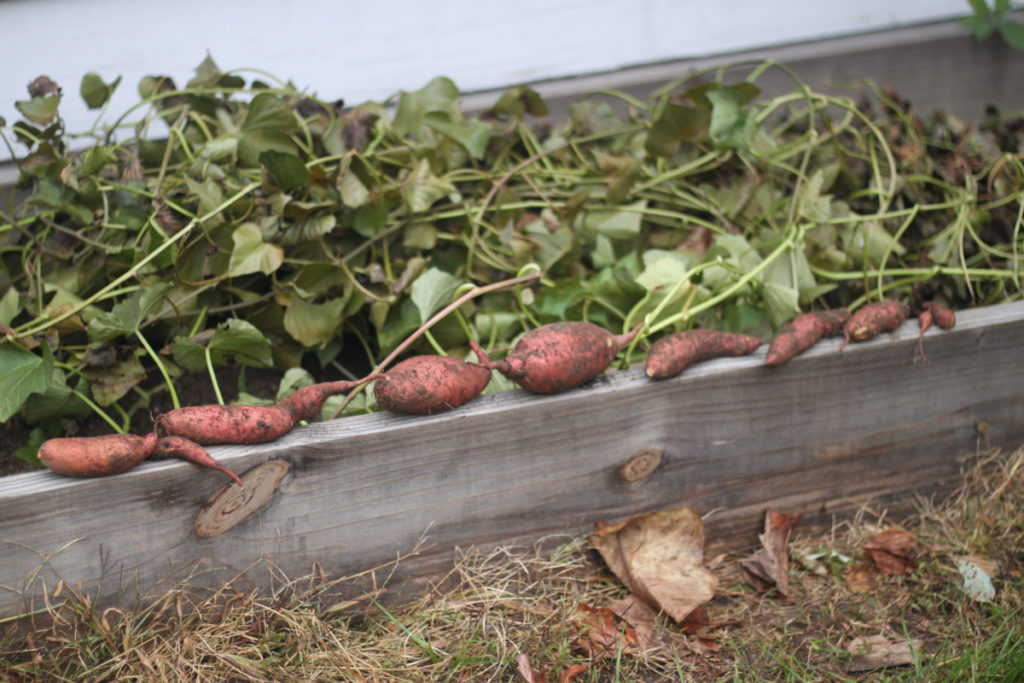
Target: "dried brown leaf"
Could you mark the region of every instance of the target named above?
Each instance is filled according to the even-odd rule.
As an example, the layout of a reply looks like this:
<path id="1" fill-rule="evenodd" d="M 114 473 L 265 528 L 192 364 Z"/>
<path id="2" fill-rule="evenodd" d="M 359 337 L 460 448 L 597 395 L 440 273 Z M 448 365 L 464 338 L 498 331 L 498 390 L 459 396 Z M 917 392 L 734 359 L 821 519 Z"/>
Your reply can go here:
<path id="1" fill-rule="evenodd" d="M 547 678 L 543 672 L 534 672 L 527 656 L 525 653 L 520 652 L 516 655 L 517 671 L 526 683 L 547 683 Z"/>
<path id="2" fill-rule="evenodd" d="M 615 615 L 622 619 L 631 627 L 636 636 L 637 644 L 640 650 L 647 650 L 660 645 L 660 639 L 657 635 L 655 627 L 655 613 L 645 602 L 633 595 L 612 602 L 608 607 Z"/>
<path id="3" fill-rule="evenodd" d="M 801 514 L 789 514 L 768 510 L 765 517 L 765 531 L 758 536 L 763 547 L 741 562 L 741 567 L 751 584 L 759 590 L 765 591 L 774 585 L 778 594 L 784 597 L 789 597 L 788 572 L 788 543 L 791 532 L 801 518 Z"/>
<path id="4" fill-rule="evenodd" d="M 899 576 L 911 574 L 917 566 L 914 557 L 919 548 L 917 541 L 911 534 L 899 529 L 886 529 L 875 535 L 864 547 L 865 554 L 882 574 Z"/>
<path id="5" fill-rule="evenodd" d="M 636 634 L 628 623 L 620 623 L 612 610 L 606 607 L 595 607 L 580 603 L 576 608 L 575 621 L 579 632 L 574 643 L 584 652 L 594 660 L 615 656 L 619 653 L 628 654 L 634 652 L 638 643 Z"/>
<path id="6" fill-rule="evenodd" d="M 700 516 L 693 508 L 680 508 L 638 515 L 618 524 L 610 526 L 600 524 L 590 539 L 610 568 L 631 592 L 654 608 L 661 609 L 679 623 L 696 608 L 711 599 L 717 586 L 717 579 L 703 564 L 704 529 Z"/>

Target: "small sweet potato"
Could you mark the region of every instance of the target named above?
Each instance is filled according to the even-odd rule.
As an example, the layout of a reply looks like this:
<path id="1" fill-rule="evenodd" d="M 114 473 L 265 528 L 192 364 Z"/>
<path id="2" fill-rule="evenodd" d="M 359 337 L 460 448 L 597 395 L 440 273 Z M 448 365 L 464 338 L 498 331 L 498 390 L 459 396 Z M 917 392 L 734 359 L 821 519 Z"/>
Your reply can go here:
<path id="1" fill-rule="evenodd" d="M 492 370 L 482 365 L 443 355 L 419 355 L 400 362 L 377 379 L 374 386 L 374 395 L 379 405 L 390 412 L 421 415 L 428 415 L 456 408 L 480 395 L 490 380 Z M 488 358 L 479 347 L 471 343 L 482 364 L 488 362 Z"/>
<path id="2" fill-rule="evenodd" d="M 139 464 L 153 452 L 157 441 L 157 435 L 152 433 L 142 437 L 130 434 L 118 434 L 88 437 L 67 437 L 50 439 L 43 443 L 38 454 L 44 465 L 51 470 L 62 475 L 76 477 L 95 477 L 112 475 L 124 472 Z"/>
<path id="3" fill-rule="evenodd" d="M 795 356 L 810 348 L 822 338 L 836 335 L 843 330 L 843 326 L 851 316 L 847 308 L 837 308 L 832 310 L 800 314 L 780 330 L 771 343 L 766 358 L 766 365 L 773 366 L 781 365 Z"/>
<path id="4" fill-rule="evenodd" d="M 270 406 L 224 405 L 208 405 L 184 407 L 159 415 L 156 421 L 158 428 L 168 435 L 184 437 L 200 445 L 221 444 L 255 444 L 275 440 L 289 431 L 295 422 L 288 406 L 279 404 Z"/>
<path id="5" fill-rule="evenodd" d="M 483 367 L 496 369 L 525 389 L 536 393 L 551 394 L 569 390 L 594 378 L 608 367 L 620 350 L 630 343 L 640 328 L 638 327 L 626 334 L 614 335 L 594 323 L 573 321 L 548 324 L 532 330 L 524 335 L 505 359 L 483 363 Z"/>
<path id="6" fill-rule="evenodd" d="M 342 393 L 348 392 L 367 382 L 377 379 L 381 375 L 372 375 L 361 379 L 351 381 L 343 380 L 320 383 L 298 389 L 291 395 L 278 404 L 288 409 L 295 423 L 305 420 L 310 420 L 318 416 L 327 398 Z"/>
<path id="7" fill-rule="evenodd" d="M 845 338 L 840 350 L 844 348 L 851 340 L 857 342 L 869 340 L 881 333 L 893 331 L 903 323 L 909 313 L 909 309 L 907 305 L 901 302 L 886 300 L 877 302 L 866 304 L 853 314 L 844 327 Z"/>
<path id="8" fill-rule="evenodd" d="M 934 301 L 925 303 L 921 306 L 930 313 L 936 325 L 940 328 L 946 330 L 953 328 L 956 322 L 955 313 L 945 305 L 939 302 Z"/>
<path id="9" fill-rule="evenodd" d="M 762 344 L 759 338 L 748 335 L 703 329 L 694 329 L 679 332 L 660 338 L 651 346 L 646 363 L 646 374 L 655 379 L 664 379 L 678 375 L 687 367 L 693 363 L 723 356 L 739 356 L 752 353 Z"/>
<path id="10" fill-rule="evenodd" d="M 155 445 L 152 455 L 157 456 L 178 458 L 197 465 L 221 472 L 229 477 L 238 485 L 242 487 L 242 481 L 236 474 L 229 469 L 221 465 L 201 446 L 194 442 L 179 436 L 168 436 L 159 439 Z"/>

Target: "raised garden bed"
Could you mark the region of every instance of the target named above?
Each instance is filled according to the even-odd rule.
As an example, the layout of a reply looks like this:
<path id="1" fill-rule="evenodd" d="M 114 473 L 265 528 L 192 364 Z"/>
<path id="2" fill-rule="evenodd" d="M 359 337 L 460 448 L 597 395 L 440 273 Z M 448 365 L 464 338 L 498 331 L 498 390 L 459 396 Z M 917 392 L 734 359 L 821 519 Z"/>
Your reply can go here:
<path id="1" fill-rule="evenodd" d="M 1024 390 L 1015 376 L 1024 330 L 1024 302 L 961 310 L 956 329 L 926 334 L 927 363 L 919 354 L 917 324 L 906 322 L 895 334 L 839 351 L 839 341 L 826 342 L 781 368 L 764 367 L 764 347 L 752 357 L 704 363 L 671 380 L 652 382 L 639 367 L 607 373 L 584 387 L 562 395 L 541 398 L 518 390 L 487 395 L 454 412 L 430 417 L 400 417 L 378 413 L 313 424 L 263 446 L 210 448 L 214 457 L 241 474 L 270 461 L 282 463 L 269 481 L 279 485 L 266 504 L 223 533 L 196 518 L 221 487 L 223 479 L 179 462 L 150 462 L 114 479 L 72 480 L 41 472 L 0 479 L 0 619 L 34 611 L 60 592 L 61 581 L 120 605 L 155 594 L 180 581 L 213 589 L 242 574 L 259 586 L 278 574 L 305 575 L 315 564 L 336 577 L 387 566 L 393 591 L 443 573 L 456 547 L 493 545 L 588 531 L 597 520 L 612 521 L 647 510 L 688 504 L 707 514 L 709 553 L 752 543 L 766 507 L 805 512 L 806 523 L 824 523 L 869 501 L 881 509 L 893 509 L 954 482 L 960 461 L 982 445 L 1012 447 L 1024 442 Z M 1006 52 L 972 51 L 972 58 L 991 64 Z M 943 276 L 958 277 L 956 268 L 944 265 Z M 935 106 L 923 95 L 919 109 Z"/>
<path id="2" fill-rule="evenodd" d="M 763 367 L 764 347 L 751 357 L 710 361 L 667 381 L 653 382 L 639 368 L 609 373 L 583 388 L 553 397 L 538 397 L 519 390 L 488 395 L 452 413 L 418 418 L 376 414 L 311 425 L 264 446 L 211 448 L 218 460 L 241 473 L 270 460 L 286 461 L 290 468 L 271 500 L 242 523 L 213 538 L 196 535 L 195 520 L 222 482 L 189 465 L 175 462 L 148 463 L 110 480 L 69 480 L 43 471 L 0 479 L 0 584 L 3 588 L 0 614 L 7 617 L 41 607 L 60 581 L 126 604 L 186 579 L 193 585 L 214 588 L 243 572 L 256 583 L 269 582 L 276 572 L 299 576 L 318 564 L 333 575 L 348 575 L 385 565 L 405 554 L 390 585 L 439 575 L 451 561 L 453 548 L 535 540 L 546 535 L 588 531 L 597 520 L 612 521 L 646 510 L 687 504 L 707 513 L 709 553 L 751 544 L 766 507 L 804 512 L 807 523 L 825 523 L 872 500 L 874 509 L 895 508 L 955 482 L 962 460 L 983 445 L 1012 447 L 1024 442 L 1024 386 L 1017 375 L 1024 334 L 1024 302 L 962 311 L 956 329 L 925 334 L 926 363 L 918 357 L 918 327 L 909 321 L 894 334 L 838 351 L 840 340 L 827 341 L 779 369 Z M 636 478 L 653 459 L 658 461 L 648 475 Z"/>

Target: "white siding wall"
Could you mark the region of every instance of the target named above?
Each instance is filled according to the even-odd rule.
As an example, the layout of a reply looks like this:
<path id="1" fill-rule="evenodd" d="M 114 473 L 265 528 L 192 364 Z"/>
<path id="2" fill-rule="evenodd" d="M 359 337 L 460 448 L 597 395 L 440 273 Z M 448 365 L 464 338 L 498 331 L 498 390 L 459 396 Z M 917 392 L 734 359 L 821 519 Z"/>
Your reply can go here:
<path id="1" fill-rule="evenodd" d="M 399 89 L 416 89 L 436 75 L 449 75 L 465 91 L 498 87 L 527 81 L 589 73 L 631 65 L 719 53 L 945 19 L 969 12 L 966 0 L 675 0 L 526 0 L 491 2 L 486 0 L 382 1 L 364 0 L 177 0 L 170 2 L 135 0 L 0 0 L 0 113 L 9 123 L 18 118 L 12 102 L 27 97 L 25 87 L 36 75 L 47 74 L 65 88 L 62 110 L 72 131 L 85 130 L 95 119 L 77 96 L 81 75 L 95 70 L 107 81 L 124 76 L 110 111 L 118 113 L 137 101 L 135 85 L 146 74 L 167 74 L 183 84 L 208 51 L 222 69 L 259 67 L 327 99 L 344 98 L 349 104 L 384 98 Z"/>

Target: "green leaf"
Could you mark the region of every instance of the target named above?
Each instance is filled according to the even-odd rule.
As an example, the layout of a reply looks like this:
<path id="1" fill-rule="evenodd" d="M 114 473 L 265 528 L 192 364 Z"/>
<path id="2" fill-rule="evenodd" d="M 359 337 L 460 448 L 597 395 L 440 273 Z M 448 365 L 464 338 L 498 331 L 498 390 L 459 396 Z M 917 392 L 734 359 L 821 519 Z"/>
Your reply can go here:
<path id="1" fill-rule="evenodd" d="M 1003 20 L 999 25 L 999 31 L 1002 38 L 1011 46 L 1018 49 L 1024 49 L 1024 24 L 1010 20 Z"/>
<path id="2" fill-rule="evenodd" d="M 249 322 L 238 319 L 230 319 L 210 335 L 206 335 L 209 339 L 208 343 L 200 343 L 194 339 L 177 336 L 170 346 L 175 362 L 192 371 L 200 371 L 206 368 L 205 346 L 209 346 L 213 365 L 225 365 L 230 357 L 241 365 L 253 367 L 268 368 L 273 366 L 271 344 L 259 329 Z"/>
<path id="3" fill-rule="evenodd" d="M 438 230 L 432 223 L 415 223 L 405 228 L 403 232 L 402 246 L 408 248 L 414 249 L 429 250 L 434 248 L 437 242 Z"/>
<path id="4" fill-rule="evenodd" d="M 80 87 L 80 92 L 81 96 L 87 105 L 89 109 L 96 109 L 106 104 L 121 81 L 121 75 L 109 84 L 105 83 L 99 75 L 93 72 L 89 72 L 83 76 Z"/>
<path id="5" fill-rule="evenodd" d="M 161 282 L 142 287 L 126 299 L 114 305 L 110 312 L 97 314 L 88 324 L 88 336 L 94 342 L 104 342 L 125 334 L 130 334 L 140 327 L 146 318 L 163 300 L 165 294 L 171 286 L 169 282 Z"/>
<path id="6" fill-rule="evenodd" d="M 91 176 L 97 174 L 98 171 L 108 165 L 116 165 L 117 161 L 117 156 L 115 151 L 112 147 L 98 146 L 94 146 L 87 149 L 82 158 L 81 172 L 83 176 Z"/>
<path id="7" fill-rule="evenodd" d="M 357 174 L 353 172 L 346 167 L 339 172 L 336 185 L 345 206 L 354 209 L 361 207 L 366 204 L 370 196 L 370 192 L 359 178 Z"/>
<path id="8" fill-rule="evenodd" d="M 644 211 L 648 202 L 645 199 L 632 204 L 624 205 L 617 209 L 604 209 L 589 211 L 583 214 L 582 224 L 585 229 L 596 232 L 614 240 L 630 240 L 635 238 L 639 235 Z"/>
<path id="9" fill-rule="evenodd" d="M 305 243 L 316 240 L 320 236 L 326 234 L 335 228 L 337 220 L 334 214 L 316 214 L 300 219 L 285 229 L 280 237 L 282 244 L 290 246 Z"/>
<path id="10" fill-rule="evenodd" d="M 646 138 L 645 145 L 647 152 L 655 156 L 670 157 L 679 149 L 683 141 L 698 142 L 707 132 L 710 120 L 710 110 L 706 107 L 687 106 L 670 102 L 665 107 L 658 119 L 653 122 Z"/>
<path id="11" fill-rule="evenodd" d="M 498 115 L 521 119 L 526 114 L 534 116 L 545 116 L 549 115 L 549 110 L 542 98 L 536 91 L 526 86 L 516 86 L 504 92 L 491 109 Z"/>
<path id="12" fill-rule="evenodd" d="M 393 129 L 399 136 L 412 135 L 417 141 L 421 137 L 426 124 L 424 118 L 429 112 L 446 112 L 454 113 L 457 109 L 458 87 L 447 77 L 436 77 L 420 90 L 412 92 L 401 92 L 392 124 Z"/>
<path id="13" fill-rule="evenodd" d="M 489 125 L 481 121 L 462 122 L 454 123 L 451 116 L 447 112 L 433 111 L 425 114 L 423 118 L 424 124 L 439 133 L 455 140 L 475 159 L 482 160 L 486 154 L 491 132 Z"/>
<path id="14" fill-rule="evenodd" d="M 233 277 L 258 272 L 268 275 L 275 271 L 282 265 L 284 258 L 284 249 L 278 245 L 264 242 L 261 231 L 258 225 L 252 222 L 246 222 L 239 226 L 232 234 L 234 245 L 231 255 L 228 270 L 228 274 Z"/>
<path id="15" fill-rule="evenodd" d="M 29 435 L 28 441 L 22 446 L 13 451 L 13 456 L 26 462 L 37 464 L 41 464 L 38 454 L 39 449 L 46 440 L 46 433 L 40 428 L 37 427 L 32 429 Z"/>
<path id="16" fill-rule="evenodd" d="M 57 115 L 60 102 L 62 97 L 59 93 L 51 96 L 35 98 L 25 101 L 15 101 L 15 108 L 27 119 L 35 123 L 42 125 L 49 125 Z"/>
<path id="17" fill-rule="evenodd" d="M 770 282 L 764 284 L 764 299 L 769 320 L 774 328 L 778 328 L 800 313 L 799 302 L 799 293 L 795 287 Z"/>
<path id="18" fill-rule="evenodd" d="M 288 191 L 306 183 L 310 177 L 310 171 L 298 156 L 289 152 L 268 149 L 258 154 L 258 161 L 266 170 L 269 181 L 278 188 Z"/>
<path id="19" fill-rule="evenodd" d="M 410 293 L 410 298 L 420 314 L 420 323 L 425 322 L 437 311 L 451 302 L 452 295 L 462 283 L 460 279 L 436 267 L 432 267 L 425 271 L 412 282 Z"/>
<path id="20" fill-rule="evenodd" d="M 727 87 L 708 91 L 706 95 L 712 106 L 709 133 L 717 146 L 725 148 L 749 148 L 756 126 L 755 112 L 751 109 L 746 109 L 741 106 L 750 99 L 749 91 L 735 87 Z"/>
<path id="21" fill-rule="evenodd" d="M 347 302 L 347 298 L 338 298 L 319 304 L 310 303 L 295 295 L 285 311 L 283 323 L 287 333 L 306 347 L 322 347 L 332 340 L 343 322 L 342 314 Z"/>
<path id="22" fill-rule="evenodd" d="M 279 402 L 287 398 L 297 390 L 314 384 L 315 380 L 309 371 L 301 367 L 294 367 L 287 370 L 280 381 L 276 396 L 276 401 Z"/>
<path id="23" fill-rule="evenodd" d="M 687 278 L 691 265 L 690 260 L 684 255 L 677 252 L 658 250 L 648 250 L 643 256 L 645 268 L 636 278 L 636 283 L 650 291 L 673 287 L 680 281 Z"/>
<path id="24" fill-rule="evenodd" d="M 0 423 L 4 423 L 18 412 L 25 401 L 31 394 L 44 392 L 49 385 L 53 366 L 43 358 L 21 348 L 10 342 L 0 342 L 0 374 L 3 378 L 4 389 L 0 394 Z"/>
<path id="25" fill-rule="evenodd" d="M 9 326 L 12 320 L 20 313 L 21 309 L 20 298 L 19 293 L 15 287 L 11 286 L 0 300 L 0 324 Z"/>
<path id="26" fill-rule="evenodd" d="M 247 166 L 256 166 L 260 153 L 271 150 L 293 154 L 297 153 L 295 146 L 289 136 L 300 129 L 293 113 L 289 106 L 277 96 L 269 93 L 262 93 L 255 96 L 250 104 L 241 127 L 242 134 L 238 144 L 238 154 L 240 162 Z"/>
<path id="27" fill-rule="evenodd" d="M 436 202 L 451 193 L 455 192 L 455 187 L 450 183 L 439 178 L 431 171 L 430 164 L 427 159 L 422 159 L 411 173 L 406 177 L 401 186 L 400 191 L 411 213 L 425 212 Z"/>

